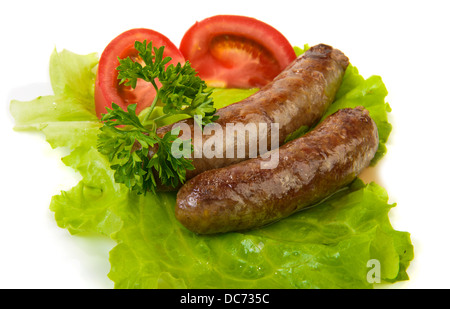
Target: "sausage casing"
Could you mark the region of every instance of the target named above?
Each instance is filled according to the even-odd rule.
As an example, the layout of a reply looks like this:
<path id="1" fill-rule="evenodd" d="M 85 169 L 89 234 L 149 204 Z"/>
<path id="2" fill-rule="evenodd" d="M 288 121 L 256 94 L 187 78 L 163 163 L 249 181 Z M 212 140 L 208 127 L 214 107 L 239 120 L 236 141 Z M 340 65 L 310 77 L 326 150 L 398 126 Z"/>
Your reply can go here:
<path id="1" fill-rule="evenodd" d="M 262 226 L 288 216 L 297 211 L 320 201 L 351 182 L 364 168 L 368 166 L 378 147 L 378 133 L 376 125 L 365 109 L 359 107 L 352 109 L 342 109 L 328 117 L 313 130 L 301 137 L 286 144 L 279 148 L 279 163 L 274 169 L 260 169 L 261 161 L 265 160 L 259 157 L 223 168 L 207 171 L 188 181 L 178 192 L 175 213 L 178 220 L 191 231 L 202 234 L 244 230 Z"/>
<path id="2" fill-rule="evenodd" d="M 256 93 L 241 101 L 217 110 L 219 118 L 216 122 L 225 131 L 226 124 L 267 124 L 269 129 L 265 136 L 258 136 L 267 140 L 268 150 L 275 148 L 271 146 L 271 137 L 270 124 L 277 123 L 279 127 L 278 136 L 278 145 L 282 144 L 288 135 L 302 126 L 311 127 L 317 123 L 334 100 L 336 93 L 340 86 L 346 69 L 349 63 L 348 58 L 340 51 L 324 44 L 320 44 L 312 47 L 294 61 L 270 83 Z M 247 140 L 245 157 L 229 156 L 225 152 L 229 145 L 224 145 L 222 155 L 211 158 L 194 155 L 192 159 L 195 170 L 187 170 L 186 179 L 189 179 L 207 170 L 223 167 L 240 162 L 251 157 Z M 191 131 L 189 136 L 194 140 L 194 122 L 191 118 L 171 125 L 158 128 L 158 134 L 163 135 L 182 123 L 188 125 Z M 235 155 L 237 152 L 235 139 L 228 139 L 224 135 L 224 143 L 234 143 Z M 201 143 L 205 143 L 208 137 L 202 137 Z M 259 150 L 253 157 L 264 153 Z M 179 134 L 183 136 L 183 131 Z"/>

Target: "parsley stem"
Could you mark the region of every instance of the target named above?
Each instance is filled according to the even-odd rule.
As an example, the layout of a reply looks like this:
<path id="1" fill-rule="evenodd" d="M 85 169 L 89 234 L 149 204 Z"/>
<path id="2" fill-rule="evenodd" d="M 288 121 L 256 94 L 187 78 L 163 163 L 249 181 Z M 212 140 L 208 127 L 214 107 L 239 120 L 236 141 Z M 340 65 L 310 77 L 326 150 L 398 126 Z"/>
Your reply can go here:
<path id="1" fill-rule="evenodd" d="M 161 115 L 153 119 L 153 120 L 155 123 L 160 120 L 162 120 L 170 116 L 173 116 L 169 114 L 164 114 L 162 115 Z"/>
<path id="2" fill-rule="evenodd" d="M 145 123 L 148 119 L 152 113 L 156 105 L 156 101 L 157 102 L 159 97 L 159 93 L 157 88 L 155 88 L 156 90 L 156 94 L 154 99 L 149 110 L 145 116 L 143 122 Z"/>

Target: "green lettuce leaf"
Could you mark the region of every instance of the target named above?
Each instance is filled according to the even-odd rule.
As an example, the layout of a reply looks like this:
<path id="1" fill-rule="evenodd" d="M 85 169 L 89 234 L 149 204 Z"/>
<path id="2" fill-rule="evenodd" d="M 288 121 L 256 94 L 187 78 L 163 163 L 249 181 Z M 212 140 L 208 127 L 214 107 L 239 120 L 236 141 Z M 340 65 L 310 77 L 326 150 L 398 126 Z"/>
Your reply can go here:
<path id="1" fill-rule="evenodd" d="M 50 58 L 50 78 L 54 96 L 42 96 L 30 101 L 24 102 L 13 100 L 10 105 L 10 111 L 15 120 L 15 131 L 42 131 L 45 135 L 47 140 L 53 148 L 60 147 L 68 147 L 72 149 L 84 145 L 95 145 L 97 132 L 101 125 L 95 114 L 94 92 L 95 68 L 98 62 L 98 56 L 94 54 L 83 56 L 78 55 L 66 50 L 57 53 L 55 49 Z"/>
<path id="2" fill-rule="evenodd" d="M 73 168 L 80 173 L 83 178 L 77 185 L 67 192 L 63 191 L 60 195 L 53 195 L 50 206 L 50 210 L 54 212 L 57 225 L 62 228 L 67 228 L 71 234 L 85 233 L 90 234 L 99 234 L 108 236 L 120 229 L 122 223 L 122 219 L 114 213 L 127 202 L 128 194 L 128 189 L 114 182 L 114 172 L 109 168 L 109 161 L 97 151 L 96 147 L 83 147 L 81 146 L 72 151 L 70 154 L 62 159 L 65 164 Z"/>
<path id="3" fill-rule="evenodd" d="M 134 214 L 133 218 L 124 222 L 122 229 L 112 236 L 119 244 L 110 252 L 111 270 L 109 276 L 116 284 L 116 288 L 159 288 L 164 287 L 213 288 L 370 288 L 373 284 L 367 280 L 367 262 L 376 258 L 382 266 L 380 275 L 383 280 L 395 280 L 406 276 L 404 265 L 408 264 L 413 251 L 408 233 L 395 231 L 389 224 L 388 213 L 393 205 L 387 204 L 387 194 L 382 188 L 373 183 L 366 185 L 357 180 L 351 186 L 320 205 L 298 213 L 284 220 L 263 228 L 245 233 L 230 233 L 213 236 L 202 236 L 191 233 L 175 221 L 173 206 L 177 195 L 168 193 L 158 195 L 134 196 L 122 211 Z"/>
<path id="4" fill-rule="evenodd" d="M 183 227 L 174 217 L 175 193 L 150 194 L 137 196 L 115 181 L 108 162 L 96 149 L 97 135 L 101 124 L 95 115 L 93 89 L 98 58 L 95 54 L 79 55 L 67 51 L 55 52 L 51 56 L 50 71 L 54 96 L 40 97 L 28 102 L 12 101 L 10 107 L 16 122 L 15 130 L 43 132 L 52 147 L 68 147 L 72 152 L 61 160 L 82 176 L 82 180 L 73 188 L 53 197 L 49 208 L 55 213 L 56 224 L 72 233 L 94 233 L 110 237 L 118 244 L 110 253 L 111 270 L 109 276 L 117 288 L 370 288 L 374 285 L 368 278 L 368 261 L 377 260 L 381 266 L 380 276 L 385 283 L 409 279 L 406 270 L 414 255 L 409 233 L 396 231 L 390 224 L 388 214 L 394 204 L 388 204 L 388 192 L 374 183 L 364 184 L 359 179 L 319 205 L 264 228 L 248 232 L 209 236 L 195 235 Z M 350 66 L 334 102 L 327 115 L 340 108 L 361 105 L 366 107 L 377 124 L 380 136 L 380 149 L 374 164 L 386 153 L 385 145 L 391 129 L 388 119 L 389 106 L 384 100 L 387 92 L 381 78 L 374 76 L 364 80 L 355 67 Z M 214 89 L 213 96 L 217 109 L 236 102 L 254 93 L 258 89 Z M 295 48 L 299 54 L 308 49 L 307 44 L 303 49 Z M 162 111 L 155 108 L 155 116 Z"/>
<path id="5" fill-rule="evenodd" d="M 258 88 L 246 89 L 236 89 L 214 88 L 213 91 L 212 96 L 214 100 L 214 106 L 219 109 L 242 100 L 253 94 L 259 90 Z"/>

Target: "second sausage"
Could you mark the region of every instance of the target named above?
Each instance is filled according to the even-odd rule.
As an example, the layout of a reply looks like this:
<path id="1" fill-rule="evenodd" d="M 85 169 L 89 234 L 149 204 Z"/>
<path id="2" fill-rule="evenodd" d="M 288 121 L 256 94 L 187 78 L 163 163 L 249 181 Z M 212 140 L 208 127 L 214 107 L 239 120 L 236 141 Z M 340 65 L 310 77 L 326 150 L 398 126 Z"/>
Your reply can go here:
<path id="1" fill-rule="evenodd" d="M 378 147 L 378 131 L 375 123 L 363 107 L 342 109 L 327 118 L 313 130 L 305 135 L 284 145 L 275 151 L 279 151 L 279 163 L 274 169 L 261 169 L 260 165 L 265 160 L 259 157 L 226 167 L 205 172 L 188 181 L 178 192 L 175 213 L 176 217 L 185 227 L 197 233 L 206 234 L 244 230 L 261 226 L 288 216 L 297 211 L 320 201 L 355 179 L 360 172 L 369 165 Z"/>

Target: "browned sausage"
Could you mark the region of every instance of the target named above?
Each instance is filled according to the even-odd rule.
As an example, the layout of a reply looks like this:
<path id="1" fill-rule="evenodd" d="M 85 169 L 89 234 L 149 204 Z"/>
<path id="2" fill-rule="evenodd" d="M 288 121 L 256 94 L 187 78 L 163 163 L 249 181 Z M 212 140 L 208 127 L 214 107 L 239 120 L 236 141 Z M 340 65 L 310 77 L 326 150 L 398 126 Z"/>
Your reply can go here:
<path id="1" fill-rule="evenodd" d="M 231 123 L 235 124 L 239 123 L 243 125 L 252 124 L 267 124 L 268 130 L 267 135 L 257 137 L 267 141 L 267 150 L 271 149 L 271 137 L 270 124 L 279 123 L 278 145 L 282 144 L 288 135 L 300 127 L 305 126 L 311 127 L 318 122 L 334 99 L 335 95 L 341 84 L 342 79 L 349 62 L 347 57 L 340 51 L 324 44 L 320 44 L 312 47 L 292 63 L 270 83 L 253 95 L 241 101 L 218 110 L 216 114 L 220 117 L 216 123 L 225 131 L 226 125 Z M 230 165 L 258 155 L 265 152 L 260 150 L 252 156 L 249 153 L 249 140 L 246 141 L 245 156 L 241 157 L 236 155 L 229 157 L 225 152 L 228 146 L 234 148 L 234 154 L 237 154 L 235 137 L 227 140 L 224 133 L 223 155 L 210 158 L 203 157 L 193 158 L 194 170 L 187 170 L 186 180 L 205 171 Z M 194 121 L 190 119 L 172 125 L 159 128 L 157 134 L 163 135 L 174 127 L 183 124 L 188 124 L 190 132 L 190 138 L 196 143 L 194 136 Z M 203 137 L 201 143 L 205 143 L 208 137 Z M 232 145 L 225 145 L 231 141 Z"/>
<path id="2" fill-rule="evenodd" d="M 378 133 L 376 125 L 365 109 L 360 107 L 353 109 L 342 109 L 327 118 L 313 130 L 304 136 L 290 142 L 279 148 L 279 165 L 273 169 L 261 169 L 260 164 L 264 159 L 256 158 L 223 168 L 207 171 L 188 181 L 177 194 L 176 217 L 185 227 L 194 232 L 205 234 L 249 229 L 265 225 L 285 217 L 297 211 L 320 201 L 352 181 L 364 168 L 368 166 L 378 147 Z"/>

